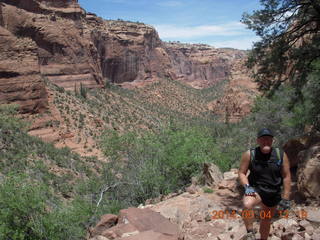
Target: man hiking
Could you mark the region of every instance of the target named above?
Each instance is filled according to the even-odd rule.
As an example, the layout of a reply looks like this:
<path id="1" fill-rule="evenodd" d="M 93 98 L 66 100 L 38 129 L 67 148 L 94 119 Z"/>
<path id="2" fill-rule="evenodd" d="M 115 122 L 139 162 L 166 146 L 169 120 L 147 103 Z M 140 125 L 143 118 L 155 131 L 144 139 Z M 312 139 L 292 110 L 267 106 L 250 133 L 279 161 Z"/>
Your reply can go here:
<path id="1" fill-rule="evenodd" d="M 255 235 L 253 231 L 253 224 L 254 218 L 258 218 L 260 221 L 260 234 L 261 240 L 267 240 L 270 231 L 271 217 L 275 214 L 277 205 L 279 205 L 279 209 L 284 210 L 288 210 L 290 207 L 290 201 L 289 201 L 291 186 L 291 177 L 288 157 L 284 152 L 272 147 L 274 134 L 268 129 L 264 128 L 257 133 L 257 140 L 258 146 L 254 149 L 249 150 L 242 155 L 239 171 L 239 177 L 240 183 L 244 186 L 245 192 L 243 199 L 244 210 L 242 215 L 247 231 L 246 239 L 250 240 L 255 239 Z M 261 211 L 258 216 L 253 216 L 253 207 L 261 203 Z M 283 192 L 281 197 L 281 188 L 283 184 Z M 248 168 L 250 172 L 249 176 L 247 177 Z"/>

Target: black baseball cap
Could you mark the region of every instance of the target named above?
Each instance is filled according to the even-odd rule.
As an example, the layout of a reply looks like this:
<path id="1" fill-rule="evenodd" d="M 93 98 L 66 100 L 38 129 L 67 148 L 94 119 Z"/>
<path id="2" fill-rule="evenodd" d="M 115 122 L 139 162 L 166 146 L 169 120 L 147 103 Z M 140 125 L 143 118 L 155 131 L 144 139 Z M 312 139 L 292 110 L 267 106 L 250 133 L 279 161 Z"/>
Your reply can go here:
<path id="1" fill-rule="evenodd" d="M 274 137 L 274 136 L 271 130 L 267 128 L 263 128 L 258 132 L 257 136 L 258 138 L 264 136 L 270 136 Z"/>

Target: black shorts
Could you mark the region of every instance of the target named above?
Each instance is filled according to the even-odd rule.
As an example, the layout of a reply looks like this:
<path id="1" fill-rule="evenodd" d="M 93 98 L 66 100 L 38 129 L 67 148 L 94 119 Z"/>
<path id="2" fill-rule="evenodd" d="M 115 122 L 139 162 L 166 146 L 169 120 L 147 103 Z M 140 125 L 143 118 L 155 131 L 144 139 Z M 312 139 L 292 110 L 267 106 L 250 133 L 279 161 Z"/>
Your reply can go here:
<path id="1" fill-rule="evenodd" d="M 262 200 L 262 203 L 268 207 L 273 207 L 277 205 L 281 200 L 281 189 L 274 190 L 263 188 L 265 187 L 259 186 L 255 186 L 254 188 L 256 191 L 260 196 Z"/>

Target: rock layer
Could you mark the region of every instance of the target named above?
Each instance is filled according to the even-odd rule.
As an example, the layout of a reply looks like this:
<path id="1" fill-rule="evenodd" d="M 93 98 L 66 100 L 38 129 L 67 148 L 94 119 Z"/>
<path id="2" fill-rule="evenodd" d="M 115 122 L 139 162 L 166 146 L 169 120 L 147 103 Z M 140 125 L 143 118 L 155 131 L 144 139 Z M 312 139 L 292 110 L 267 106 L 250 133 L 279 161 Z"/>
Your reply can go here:
<path id="1" fill-rule="evenodd" d="M 47 95 L 44 83 L 41 78 L 36 52 L 37 48 L 32 42 L 24 39 L 19 39 L 6 29 L 0 26 L 0 103 L 16 103 L 21 105 L 21 111 L 30 113 L 39 112 L 46 108 L 47 104 Z"/>
<path id="2" fill-rule="evenodd" d="M 219 49 L 203 44 L 191 44 L 169 43 L 165 43 L 165 48 L 170 58 L 171 66 L 172 67 L 171 74 L 172 78 L 178 79 L 196 88 L 203 88 L 212 86 L 217 82 L 229 79 L 232 70 L 231 67 L 237 57 L 241 58 L 245 57 L 245 52 L 238 50 Z"/>
<path id="3" fill-rule="evenodd" d="M 21 109 L 25 112 L 38 112 L 46 108 L 48 101 L 46 94 L 45 84 L 44 80 L 47 79 L 67 89 L 72 89 L 81 83 L 85 86 L 90 87 L 95 87 L 102 86 L 102 81 L 100 75 L 100 69 L 97 64 L 90 51 L 90 42 L 82 37 L 82 19 L 85 13 L 75 1 L 50 1 L 31 0 L 27 1 L 3 1 L 0 6 L 1 43 L 0 65 L 1 73 L 1 86 L 0 91 L 4 93 L 0 99 L 1 103 L 16 102 L 21 105 Z"/>

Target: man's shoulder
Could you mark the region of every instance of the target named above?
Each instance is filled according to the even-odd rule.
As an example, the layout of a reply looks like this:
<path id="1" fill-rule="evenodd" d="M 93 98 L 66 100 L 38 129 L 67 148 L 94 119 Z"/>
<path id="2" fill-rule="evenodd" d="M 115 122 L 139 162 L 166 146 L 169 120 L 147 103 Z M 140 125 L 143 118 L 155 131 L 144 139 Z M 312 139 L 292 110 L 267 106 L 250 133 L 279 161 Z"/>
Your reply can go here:
<path id="1" fill-rule="evenodd" d="M 244 153 L 243 151 L 243 155 L 250 155 L 251 151 L 251 149 L 246 150 Z"/>
<path id="2" fill-rule="evenodd" d="M 242 159 L 247 160 L 251 159 L 250 158 L 250 150 L 248 150 L 242 153 Z"/>

